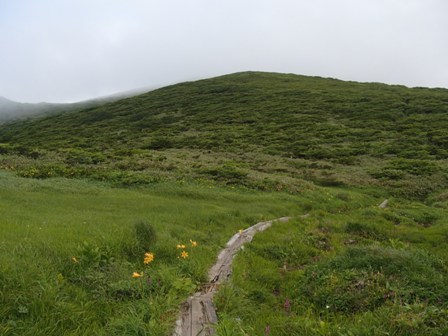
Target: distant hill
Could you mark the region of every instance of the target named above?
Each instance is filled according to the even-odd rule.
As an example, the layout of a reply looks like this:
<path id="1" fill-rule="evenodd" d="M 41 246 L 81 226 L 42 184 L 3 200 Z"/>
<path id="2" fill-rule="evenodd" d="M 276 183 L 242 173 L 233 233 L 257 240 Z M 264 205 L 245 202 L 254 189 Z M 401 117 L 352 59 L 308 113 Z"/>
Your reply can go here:
<path id="1" fill-rule="evenodd" d="M 23 117 L 50 111 L 57 109 L 64 104 L 57 104 L 41 103 L 35 104 L 21 103 L 9 100 L 3 97 L 0 97 L 0 120 L 11 120 L 11 119 Z"/>
<path id="2" fill-rule="evenodd" d="M 153 176 L 202 177 L 240 183 L 263 188 L 274 171 L 277 177 L 273 185 L 280 183 L 285 188 L 294 184 L 297 179 L 326 184 L 358 183 L 387 185 L 393 189 L 397 186 L 409 194 L 425 197 L 429 191 L 445 186 L 448 149 L 448 89 L 409 88 L 395 85 L 349 82 L 333 79 L 286 74 L 254 72 L 244 72 L 199 81 L 176 84 L 133 97 L 106 103 L 71 113 L 57 113 L 31 120 L 9 123 L 0 127 L 0 142 L 35 150 L 57 153 L 60 161 L 69 165 L 89 165 L 89 171 L 98 171 L 100 166 L 129 171 L 134 175 Z"/>
<path id="3" fill-rule="evenodd" d="M 75 103 L 48 103 L 44 102 L 40 103 L 22 103 L 10 100 L 0 96 L 0 122 L 9 121 L 26 117 L 33 117 L 44 114 L 51 113 L 68 111 L 79 110 L 96 106 L 101 105 L 107 102 L 110 102 L 133 96 L 150 90 L 148 89 L 140 89 L 136 90 L 132 90 L 107 96 L 92 99 Z"/>

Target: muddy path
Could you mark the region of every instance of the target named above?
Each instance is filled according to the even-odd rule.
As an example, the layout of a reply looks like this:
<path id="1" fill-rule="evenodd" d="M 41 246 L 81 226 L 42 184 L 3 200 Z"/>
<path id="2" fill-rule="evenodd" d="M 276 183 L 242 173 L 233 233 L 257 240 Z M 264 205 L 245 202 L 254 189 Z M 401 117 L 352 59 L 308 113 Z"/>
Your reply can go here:
<path id="1" fill-rule="evenodd" d="M 172 336 L 207 336 L 214 335 L 215 331 L 212 326 L 218 322 L 215 308 L 212 301 L 214 294 L 218 291 L 219 285 L 228 280 L 231 275 L 232 269 L 232 261 L 236 254 L 244 244 L 251 241 L 256 233 L 263 231 L 271 226 L 276 222 L 285 222 L 289 220 L 289 217 L 283 217 L 278 219 L 258 223 L 244 230 L 240 233 L 236 233 L 227 243 L 225 248 L 219 254 L 216 262 L 210 269 L 208 274 L 209 282 L 203 286 L 202 290 L 196 293 L 192 296 L 182 305 L 180 314 L 176 324 L 175 330 Z"/>

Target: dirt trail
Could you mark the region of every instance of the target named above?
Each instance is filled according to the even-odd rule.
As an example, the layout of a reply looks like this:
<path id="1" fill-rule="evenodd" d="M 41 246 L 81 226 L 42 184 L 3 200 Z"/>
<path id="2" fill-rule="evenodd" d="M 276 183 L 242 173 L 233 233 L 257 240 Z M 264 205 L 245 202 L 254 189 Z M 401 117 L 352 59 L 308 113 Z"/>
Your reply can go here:
<path id="1" fill-rule="evenodd" d="M 176 327 L 173 336 L 207 336 L 214 335 L 215 331 L 213 328 L 213 324 L 217 323 L 217 315 L 212 300 L 213 296 L 218 290 L 219 284 L 228 280 L 231 274 L 232 266 L 232 262 L 235 255 L 245 243 L 251 241 L 256 233 L 263 231 L 268 228 L 275 222 L 285 222 L 289 220 L 289 217 L 283 217 L 279 219 L 258 223 L 236 234 L 227 242 L 226 246 L 219 254 L 216 262 L 211 268 L 208 273 L 209 281 L 203 288 L 201 292 L 197 292 L 182 305 L 180 315 L 176 323 Z"/>

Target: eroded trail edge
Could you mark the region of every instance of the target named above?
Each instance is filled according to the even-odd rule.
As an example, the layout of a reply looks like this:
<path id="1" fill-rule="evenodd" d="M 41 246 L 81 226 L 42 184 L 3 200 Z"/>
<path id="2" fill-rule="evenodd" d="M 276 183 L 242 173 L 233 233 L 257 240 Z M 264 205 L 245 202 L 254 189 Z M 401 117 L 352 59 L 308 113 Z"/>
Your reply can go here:
<path id="1" fill-rule="evenodd" d="M 212 301 L 213 296 L 218 290 L 219 285 L 229 279 L 232 271 L 232 263 L 233 259 L 236 254 L 244 244 L 251 241 L 256 233 L 263 231 L 270 227 L 275 222 L 285 222 L 289 220 L 289 217 L 283 217 L 278 219 L 258 223 L 244 230 L 240 233 L 236 233 L 227 243 L 225 248 L 219 254 L 216 262 L 210 269 L 208 274 L 209 282 L 203 286 L 202 291 L 196 293 L 192 296 L 182 305 L 180 315 L 176 323 L 176 327 L 173 336 L 207 336 L 214 335 L 215 331 L 212 326 L 218 322 L 215 308 Z"/>

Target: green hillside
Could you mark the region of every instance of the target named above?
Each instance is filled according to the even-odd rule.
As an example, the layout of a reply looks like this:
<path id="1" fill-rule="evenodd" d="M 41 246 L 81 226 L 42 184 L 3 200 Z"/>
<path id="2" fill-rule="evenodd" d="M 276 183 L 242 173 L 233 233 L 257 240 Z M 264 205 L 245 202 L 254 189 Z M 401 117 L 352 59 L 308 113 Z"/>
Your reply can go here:
<path id="1" fill-rule="evenodd" d="M 208 268 L 231 235 L 259 221 L 292 215 L 290 222 L 279 224 L 256 236 L 235 259 L 231 280 L 220 288 L 214 302 L 218 310 L 217 336 L 364 335 L 448 335 L 448 326 L 448 116 L 448 90 L 360 83 L 288 74 L 246 72 L 169 86 L 134 97 L 76 111 L 69 111 L 0 125 L 0 260 L 0 335 L 171 335 L 181 302 L 204 285 Z M 155 254 L 149 265 L 144 263 L 144 252 Z M 177 247 L 184 244 L 189 257 L 183 258 Z M 377 206 L 387 198 L 386 207 Z"/>
<path id="2" fill-rule="evenodd" d="M 303 189 L 303 180 L 325 185 L 380 185 L 410 197 L 426 198 L 429 193 L 446 187 L 446 160 L 448 156 L 448 90 L 442 89 L 409 88 L 375 83 L 359 83 L 305 76 L 266 73 L 246 72 L 166 87 L 145 94 L 77 112 L 50 116 L 36 120 L 6 124 L 0 127 L 0 142 L 4 143 L 1 152 L 46 159 L 37 163 L 33 160 L 11 163 L 3 158 L 3 166 L 19 170 L 23 176 L 36 176 L 57 175 L 115 179 L 120 183 L 145 183 L 162 179 L 214 179 L 261 189 L 287 189 L 294 192 Z"/>

